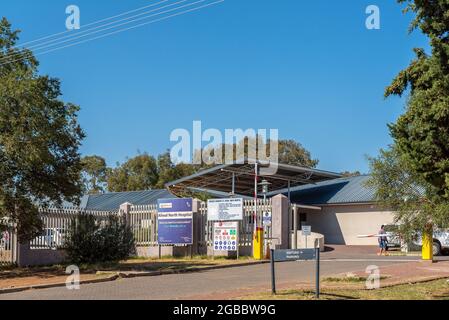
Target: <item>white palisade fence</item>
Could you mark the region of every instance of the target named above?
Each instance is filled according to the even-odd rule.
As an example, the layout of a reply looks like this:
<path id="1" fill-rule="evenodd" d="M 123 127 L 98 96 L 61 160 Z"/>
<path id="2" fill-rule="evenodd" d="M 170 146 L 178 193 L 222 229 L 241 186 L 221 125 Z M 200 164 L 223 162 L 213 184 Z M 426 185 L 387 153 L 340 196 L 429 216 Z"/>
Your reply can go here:
<path id="1" fill-rule="evenodd" d="M 64 242 L 70 229 L 72 222 L 77 215 L 93 215 L 100 223 L 105 220 L 111 215 L 119 215 L 125 218 L 131 229 L 137 246 L 158 246 L 157 240 L 158 236 L 157 215 L 157 206 L 153 204 L 149 205 L 143 205 L 131 206 L 127 214 L 121 210 L 111 211 L 104 211 L 86 210 L 78 208 L 46 208 L 40 209 L 40 215 L 44 226 L 41 234 L 31 241 L 30 248 L 35 250 L 44 249 L 50 249 L 55 250 L 63 248 Z M 194 216 L 194 229 L 199 247 L 204 248 L 213 244 L 213 222 L 207 220 L 207 202 L 200 202 L 198 211 Z M 239 230 L 239 246 L 251 246 L 253 239 L 255 212 L 255 204 L 254 200 L 244 200 L 244 204 L 243 219 L 240 223 Z M 271 212 L 271 199 L 264 200 L 260 199 L 257 202 L 257 213 L 256 217 L 258 226 L 262 226 L 263 221 L 262 217 L 264 212 Z M 265 237 L 270 238 L 269 229 L 267 227 Z"/>

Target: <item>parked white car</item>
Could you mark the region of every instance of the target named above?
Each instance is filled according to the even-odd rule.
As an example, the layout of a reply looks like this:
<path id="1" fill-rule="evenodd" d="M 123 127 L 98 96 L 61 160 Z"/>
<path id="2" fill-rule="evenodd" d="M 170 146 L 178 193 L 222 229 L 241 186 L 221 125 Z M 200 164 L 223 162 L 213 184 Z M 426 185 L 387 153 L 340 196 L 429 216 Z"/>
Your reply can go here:
<path id="1" fill-rule="evenodd" d="M 449 250 L 449 229 L 435 229 L 433 235 L 433 255 L 437 256 L 442 254 L 443 250 Z M 397 248 L 401 247 L 401 238 L 398 232 L 398 226 L 394 225 L 386 225 L 385 228 L 387 239 L 387 244 L 388 248 Z M 422 245 L 422 236 L 420 233 L 416 235 L 416 240 L 412 242 L 413 245 L 421 247 Z"/>
<path id="2" fill-rule="evenodd" d="M 442 251 L 444 250 L 448 250 L 449 248 L 449 229 L 435 229 L 433 233 L 433 255 L 436 256 L 441 255 Z M 418 246 L 422 246 L 422 236 L 420 233 L 417 237 L 417 240 L 412 243 L 416 245 Z"/>
<path id="3" fill-rule="evenodd" d="M 32 241 L 31 246 L 34 247 L 55 248 L 62 245 L 64 238 L 63 233 L 64 233 L 62 229 L 56 228 L 45 228 L 42 233 Z"/>
<path id="4" fill-rule="evenodd" d="M 385 229 L 387 240 L 387 247 L 390 248 L 400 248 L 402 243 L 400 235 L 398 233 L 398 226 L 396 225 L 387 225 L 386 224 Z"/>

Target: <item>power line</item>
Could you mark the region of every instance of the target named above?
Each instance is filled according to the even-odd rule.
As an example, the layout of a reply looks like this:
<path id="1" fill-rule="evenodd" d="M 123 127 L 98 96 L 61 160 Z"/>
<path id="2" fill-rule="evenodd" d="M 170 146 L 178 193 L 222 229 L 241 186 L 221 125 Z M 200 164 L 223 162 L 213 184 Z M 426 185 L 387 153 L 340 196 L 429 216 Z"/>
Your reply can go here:
<path id="1" fill-rule="evenodd" d="M 161 21 L 177 16 L 185 14 L 191 12 L 220 3 L 224 2 L 226 0 L 221 0 L 210 3 L 194 8 L 180 12 L 161 18 L 133 26 L 123 29 L 122 29 L 92 38 L 77 42 L 61 47 L 56 48 L 46 51 L 35 54 L 36 56 L 45 54 L 60 50 L 80 44 L 88 42 L 109 36 L 140 27 L 146 25 Z M 11 61 L 0 64 L 0 67 L 4 65 L 12 63 L 24 59 L 27 55 L 25 55 L 24 57 Z M 30 53 L 29 55 L 33 55 Z"/>
<path id="2" fill-rule="evenodd" d="M 25 48 L 26 49 L 36 51 L 44 49 L 65 43 L 91 35 L 115 28 L 138 21 L 173 11 L 189 6 L 206 1 L 207 0 L 201 0 L 193 3 L 155 14 L 151 15 L 146 14 L 157 11 L 161 9 L 173 6 L 187 1 L 189 0 L 182 0 L 172 4 L 160 7 L 140 14 L 116 21 L 80 32 L 57 39 L 55 39 L 36 45 Z M 109 25 L 113 25 L 119 22 L 131 19 L 142 15 L 146 16 L 136 19 L 134 19 L 125 23 L 120 24 L 106 28 L 93 32 L 95 30 L 105 27 Z M 0 58 L 0 63 L 15 56 L 20 56 L 22 52 L 15 52 L 15 53 L 7 55 L 1 59 Z M 61 40 L 68 38 L 68 39 L 63 41 Z"/>
<path id="3" fill-rule="evenodd" d="M 151 7 L 158 5 L 158 4 L 166 2 L 171 0 L 164 0 L 160 2 L 158 2 L 158 3 L 145 6 L 132 10 L 113 16 L 99 20 L 83 25 L 83 28 L 86 27 L 90 26 L 106 21 L 122 16 L 135 12 Z M 62 32 L 56 33 L 52 35 L 46 36 L 35 40 L 29 41 L 13 47 L 14 48 L 24 47 L 26 45 L 54 37 L 60 35 L 68 33 L 73 32 L 73 30 L 67 30 Z"/>

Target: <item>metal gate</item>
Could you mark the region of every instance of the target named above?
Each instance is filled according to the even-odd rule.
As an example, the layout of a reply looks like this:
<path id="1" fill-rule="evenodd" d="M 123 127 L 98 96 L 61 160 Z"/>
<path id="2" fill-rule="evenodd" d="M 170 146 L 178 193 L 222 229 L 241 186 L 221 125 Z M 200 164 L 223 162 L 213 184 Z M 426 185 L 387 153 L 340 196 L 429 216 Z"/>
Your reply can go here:
<path id="1" fill-rule="evenodd" d="M 8 266 L 12 265 L 16 263 L 17 249 L 17 236 L 14 228 L 6 224 L 0 224 L 0 267 Z"/>

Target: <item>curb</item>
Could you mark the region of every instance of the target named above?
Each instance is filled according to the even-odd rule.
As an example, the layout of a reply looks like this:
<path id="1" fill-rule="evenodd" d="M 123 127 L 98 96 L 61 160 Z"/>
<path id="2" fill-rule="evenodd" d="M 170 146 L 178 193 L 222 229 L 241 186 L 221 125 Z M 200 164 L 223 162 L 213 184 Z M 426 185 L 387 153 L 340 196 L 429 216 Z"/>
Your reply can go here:
<path id="1" fill-rule="evenodd" d="M 115 281 L 119 279 L 124 279 L 144 277 L 151 277 L 164 275 L 177 274 L 193 273 L 197 272 L 229 268 L 257 265 L 269 263 L 266 259 L 262 261 L 252 262 L 225 265 L 209 266 L 209 267 L 174 270 L 155 271 L 135 273 L 117 272 L 112 271 L 108 272 L 98 271 L 97 274 L 111 274 L 111 276 L 105 278 L 88 280 L 80 281 L 80 285 L 102 283 Z M 31 290 L 48 289 L 50 288 L 65 287 L 67 283 L 59 283 L 36 285 L 27 286 L 11 288 L 0 289 L 0 296 L 3 294 L 14 293 Z"/>
<path id="2" fill-rule="evenodd" d="M 193 273 L 197 272 L 214 270 L 231 268 L 248 266 L 266 264 L 271 261 L 263 260 L 261 261 L 253 262 L 241 263 L 226 265 L 220 265 L 204 267 L 203 268 L 199 267 L 192 268 L 188 269 L 170 270 L 157 271 L 143 272 L 129 272 L 131 273 L 121 272 L 115 273 L 121 278 L 129 278 L 148 277 L 165 275 L 180 274 Z"/>

